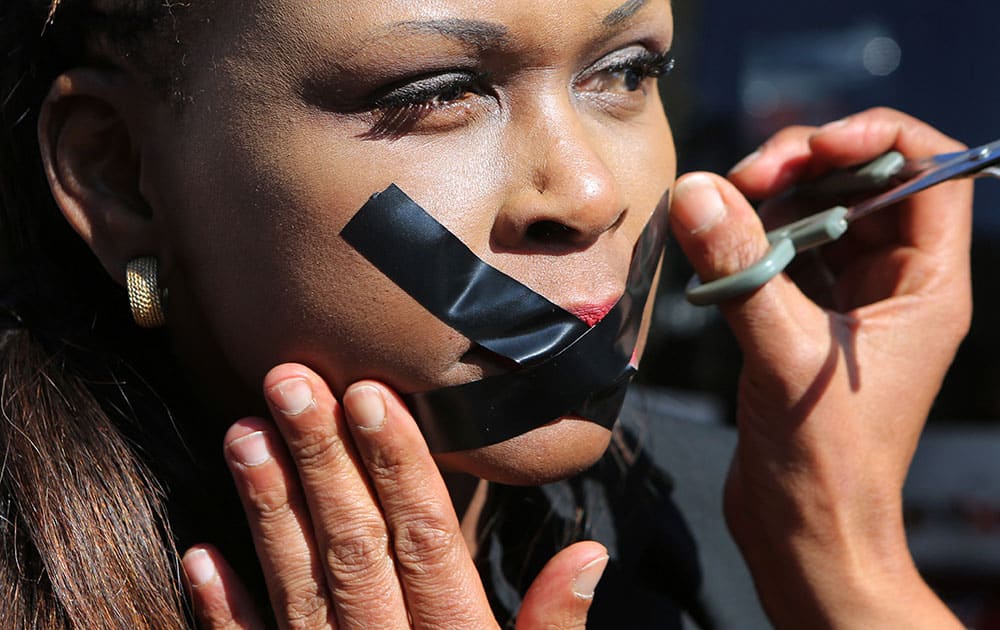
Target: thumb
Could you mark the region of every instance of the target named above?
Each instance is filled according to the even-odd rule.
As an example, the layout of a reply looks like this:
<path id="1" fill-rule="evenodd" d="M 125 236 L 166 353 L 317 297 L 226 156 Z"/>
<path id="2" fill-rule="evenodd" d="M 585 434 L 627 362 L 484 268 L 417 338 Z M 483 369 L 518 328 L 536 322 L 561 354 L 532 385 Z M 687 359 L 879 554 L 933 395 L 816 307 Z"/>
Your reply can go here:
<path id="1" fill-rule="evenodd" d="M 768 252 L 769 245 L 762 223 L 751 205 L 733 185 L 722 177 L 705 173 L 692 173 L 679 179 L 674 191 L 671 210 L 671 228 L 686 256 L 703 282 L 708 282 L 740 271 L 761 259 Z M 787 357 L 789 341 L 803 334 L 811 335 L 818 331 L 817 326 L 826 326 L 826 317 L 822 310 L 811 301 L 782 273 L 751 294 L 732 298 L 719 306 L 741 347 L 748 363 L 760 362 L 764 367 Z"/>
<path id="2" fill-rule="evenodd" d="M 562 551 L 550 560 L 536 578 L 523 599 L 516 626 L 518 630 L 583 630 L 596 587 L 608 563 L 608 554 L 603 546 L 595 542 L 588 541 L 574 544 Z"/>

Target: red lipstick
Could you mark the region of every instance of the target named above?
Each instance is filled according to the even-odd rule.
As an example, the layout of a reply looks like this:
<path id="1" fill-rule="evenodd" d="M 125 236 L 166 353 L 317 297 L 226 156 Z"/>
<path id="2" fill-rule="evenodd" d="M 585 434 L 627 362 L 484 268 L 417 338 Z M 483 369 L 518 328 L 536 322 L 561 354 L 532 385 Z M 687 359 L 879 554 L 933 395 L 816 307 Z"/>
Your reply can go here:
<path id="1" fill-rule="evenodd" d="M 567 310 L 573 314 L 589 326 L 592 327 L 601 321 L 612 309 L 618 303 L 618 298 L 597 304 L 583 304 L 567 308 Z"/>

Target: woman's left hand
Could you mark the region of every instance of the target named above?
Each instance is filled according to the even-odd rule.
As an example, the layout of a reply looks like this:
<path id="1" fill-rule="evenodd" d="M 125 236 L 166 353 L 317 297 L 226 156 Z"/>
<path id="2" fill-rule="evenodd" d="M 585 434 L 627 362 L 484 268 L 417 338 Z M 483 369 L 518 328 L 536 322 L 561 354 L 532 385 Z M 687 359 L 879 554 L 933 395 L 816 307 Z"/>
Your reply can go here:
<path id="1" fill-rule="evenodd" d="M 275 367 L 265 378 L 264 388 L 274 422 L 259 418 L 242 419 L 228 430 L 224 452 L 244 507 L 268 589 L 273 620 L 265 624 L 238 579 L 216 549 L 201 545 L 185 553 L 184 563 L 196 616 L 203 630 L 268 627 L 334 628 L 341 630 L 376 628 L 463 628 L 474 630 L 497 627 L 445 484 L 414 421 L 400 398 L 385 385 L 367 380 L 348 387 L 341 405 L 322 378 L 303 365 L 288 364 Z M 595 542 L 581 542 L 562 551 L 547 564 L 524 597 L 517 628 L 583 628 L 595 585 L 607 560 L 606 550 Z"/>

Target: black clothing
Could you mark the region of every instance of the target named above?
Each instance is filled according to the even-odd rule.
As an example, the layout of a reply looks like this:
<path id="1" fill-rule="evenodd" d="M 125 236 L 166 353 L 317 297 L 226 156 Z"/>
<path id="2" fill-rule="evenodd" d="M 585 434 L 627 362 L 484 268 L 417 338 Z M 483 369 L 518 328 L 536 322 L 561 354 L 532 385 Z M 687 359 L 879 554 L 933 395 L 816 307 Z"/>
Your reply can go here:
<path id="1" fill-rule="evenodd" d="M 678 418 L 680 406 L 667 392 L 633 386 L 622 412 L 617 443 L 596 466 L 574 479 L 536 488 L 495 487 L 486 509 L 478 565 L 499 622 L 511 627 L 522 595 L 547 560 L 560 549 L 577 540 L 597 540 L 608 548 L 611 559 L 598 587 L 588 619 L 588 629 L 745 629 L 770 628 L 755 594 L 748 571 L 725 526 L 721 508 L 723 484 L 735 442 L 733 429 Z"/>

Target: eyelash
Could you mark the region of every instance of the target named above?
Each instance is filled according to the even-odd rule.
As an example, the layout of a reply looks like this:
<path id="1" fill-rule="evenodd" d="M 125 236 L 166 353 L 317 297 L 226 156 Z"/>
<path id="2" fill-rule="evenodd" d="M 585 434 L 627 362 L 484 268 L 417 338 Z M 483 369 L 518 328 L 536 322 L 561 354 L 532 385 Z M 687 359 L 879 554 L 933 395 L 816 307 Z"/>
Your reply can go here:
<path id="1" fill-rule="evenodd" d="M 612 75 L 625 81 L 625 89 L 630 92 L 637 91 L 647 79 L 656 78 L 666 76 L 673 70 L 675 63 L 674 59 L 669 51 L 657 53 L 647 49 L 643 49 L 624 58 L 612 60 L 608 65 L 598 67 L 584 76 L 581 82 L 588 80 L 599 75 Z"/>
<path id="2" fill-rule="evenodd" d="M 370 139 L 399 138 L 414 130 L 424 118 L 439 110 L 468 106 L 469 97 L 497 96 L 490 86 L 491 78 L 488 72 L 456 71 L 410 80 L 404 84 L 394 86 L 382 91 L 372 99 L 367 107 L 376 117 L 370 130 L 361 136 Z M 607 65 L 593 67 L 575 81 L 574 85 L 581 85 L 595 78 L 611 76 L 623 81 L 625 92 L 637 92 L 648 79 L 666 76 L 674 68 L 674 60 L 669 51 L 659 53 L 643 48 L 620 58 L 605 58 Z M 608 91 L 602 82 L 597 92 Z"/>

